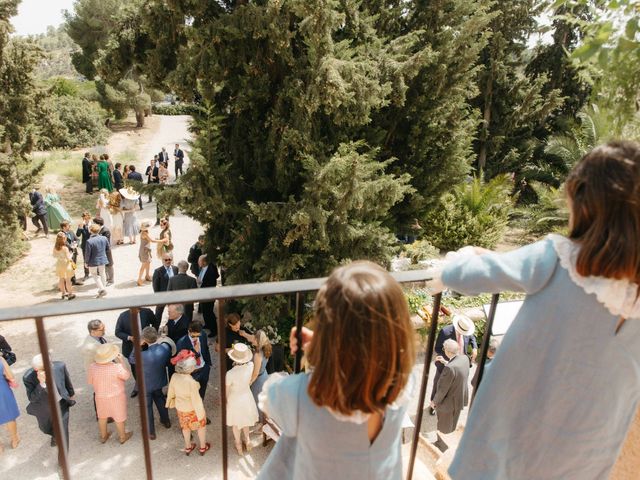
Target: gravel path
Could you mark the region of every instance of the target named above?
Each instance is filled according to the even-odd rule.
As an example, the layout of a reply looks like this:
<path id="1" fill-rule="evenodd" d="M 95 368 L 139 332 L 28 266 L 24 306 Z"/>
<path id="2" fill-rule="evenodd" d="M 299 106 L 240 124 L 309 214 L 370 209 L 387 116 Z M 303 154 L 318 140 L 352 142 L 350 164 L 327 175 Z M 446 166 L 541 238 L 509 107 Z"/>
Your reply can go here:
<path id="1" fill-rule="evenodd" d="M 76 389 L 76 406 L 72 407 L 70 417 L 70 459 L 72 477 L 79 479 L 144 479 L 144 460 L 137 398 L 128 400 L 128 427 L 136 433 L 125 446 L 120 446 L 114 434 L 106 445 L 101 445 L 93 411 L 92 390 L 86 383 L 81 354 L 78 349 L 87 334 L 86 323 L 93 318 L 99 318 L 106 324 L 108 341 L 121 342 L 113 335 L 118 312 L 111 311 L 96 315 L 80 315 L 46 320 L 47 332 L 54 359 L 64 361 L 67 365 Z M 168 432 L 159 423 L 155 412 L 158 439 L 151 443 L 155 479 L 210 479 L 221 478 L 221 448 L 217 358 L 213 355 L 213 367 L 205 402 L 207 413 L 212 422 L 206 431 L 213 448 L 203 458 L 195 453 L 188 457 L 178 451 L 183 443 L 175 410 L 169 411 L 173 427 Z M 49 446 L 49 438 L 38 430 L 35 417 L 26 414 L 26 394 L 22 385 L 15 392 L 22 415 L 18 419 L 18 427 L 22 442 L 17 450 L 10 450 L 6 429 L 0 430 L 0 437 L 6 451 L 0 455 L 0 471 L 6 479 L 55 479 L 57 462 L 56 449 Z M 55 281 L 51 254 L 52 240 L 38 239 L 32 241 L 32 252 L 0 276 L 0 304 L 1 308 L 45 302 L 61 302 L 57 292 L 51 289 Z M 188 116 L 169 117 L 159 116 L 152 119 L 159 124 L 149 130 L 139 149 L 138 169 L 143 169 L 163 145 L 172 153 L 174 143 L 180 143 L 186 155 L 185 163 L 188 167 Z M 152 292 L 150 284 L 138 288 L 135 282 L 139 265 L 137 244 L 114 247 L 115 284 L 107 289 L 110 297 Z M 19 357 L 12 370 L 19 380 L 29 367 L 30 358 L 39 352 L 33 323 L 28 320 L 1 323 L 0 334 L 5 336 Z M 231 432 L 227 431 L 229 446 L 229 479 L 254 478 L 269 451 L 259 445 L 261 436 L 254 435 L 254 451 L 240 458 L 234 451 Z M 202 225 L 179 213 L 171 217 L 175 262 L 186 258 L 190 246 L 202 231 Z M 90 279 L 77 289 L 78 298 L 74 302 L 93 297 L 97 289 Z M 145 195 L 144 209 L 138 213 L 139 219 L 155 222 L 155 203 L 147 204 Z M 160 227 L 153 227 L 150 234 L 156 238 Z M 160 266 L 160 261 L 154 257 L 152 269 Z M 132 391 L 133 381 L 129 380 L 126 391 Z M 173 159 L 168 170 L 173 173 Z"/>

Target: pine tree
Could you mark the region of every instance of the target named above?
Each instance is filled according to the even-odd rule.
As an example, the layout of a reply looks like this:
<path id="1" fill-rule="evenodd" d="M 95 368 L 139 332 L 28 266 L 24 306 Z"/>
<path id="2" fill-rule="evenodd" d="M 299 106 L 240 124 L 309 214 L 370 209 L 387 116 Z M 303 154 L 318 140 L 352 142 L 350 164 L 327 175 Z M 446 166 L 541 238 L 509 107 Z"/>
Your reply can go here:
<path id="1" fill-rule="evenodd" d="M 40 58 L 39 51 L 32 43 L 17 39 L 8 39 L 12 29 L 8 19 L 17 14 L 18 0 L 7 0 L 0 5 L 0 92 L 0 172 L 0 272 L 13 262 L 24 248 L 18 222 L 18 215 L 30 216 L 30 209 L 24 207 L 27 195 L 39 171 L 39 167 L 34 167 L 29 156 L 35 141 L 33 119 L 35 93 L 33 72 Z"/>

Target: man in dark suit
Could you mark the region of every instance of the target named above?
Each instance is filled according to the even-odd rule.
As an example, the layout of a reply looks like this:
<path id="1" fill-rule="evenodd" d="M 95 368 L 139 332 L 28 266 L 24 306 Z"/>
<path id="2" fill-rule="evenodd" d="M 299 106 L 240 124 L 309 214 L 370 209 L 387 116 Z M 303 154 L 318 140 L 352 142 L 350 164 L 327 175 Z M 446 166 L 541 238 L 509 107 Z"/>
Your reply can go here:
<path id="1" fill-rule="evenodd" d="M 444 343 L 444 351 L 449 360 L 445 361 L 442 357 L 441 362 L 445 363 L 442 373 L 439 378 L 436 395 L 430 406 L 437 411 L 437 429 L 439 433 L 447 434 L 455 431 L 461 411 L 468 403 L 468 389 L 469 361 L 466 355 L 461 354 L 459 345 L 454 339 L 447 339 Z M 435 445 L 444 452 L 448 447 L 439 436 Z"/>
<path id="2" fill-rule="evenodd" d="M 179 340 L 187 334 L 190 320 L 184 313 L 184 306 L 181 304 L 169 304 L 167 307 L 168 314 L 167 331 L 167 336 L 173 340 L 177 344 Z"/>
<path id="3" fill-rule="evenodd" d="M 115 164 L 115 170 L 113 171 L 114 187 L 117 191 L 124 187 L 124 181 L 122 173 L 120 169 L 121 169 L 121 162 L 120 164 L 119 162 Z"/>
<path id="4" fill-rule="evenodd" d="M 143 180 L 142 175 L 138 172 L 136 170 L 134 165 L 130 165 L 128 179 L 133 181 L 137 181 L 141 183 L 143 182 Z M 140 210 L 144 209 L 143 208 L 142 201 L 142 196 L 140 195 L 138 199 L 139 203 Z"/>
<path id="5" fill-rule="evenodd" d="M 87 242 L 91 235 L 89 229 L 91 221 L 91 214 L 85 211 L 82 215 L 82 221 L 78 225 L 76 232 L 76 236 L 81 239 L 81 249 L 83 253 L 83 262 L 84 276 L 83 281 L 86 281 L 89 277 L 89 272 L 87 260 L 87 249 L 86 251 Z"/>
<path id="6" fill-rule="evenodd" d="M 474 335 L 475 327 L 472 320 L 463 315 L 453 315 L 452 324 L 442 328 L 436 340 L 435 348 L 436 358 L 440 355 L 445 361 L 449 360 L 444 350 L 444 342 L 448 339 L 452 339 L 459 345 L 461 354 L 466 356 L 470 346 L 472 350 L 470 362 L 474 362 L 477 355 L 477 343 Z M 435 398 L 438 386 L 438 381 L 444 367 L 444 362 L 435 361 L 436 370 L 431 397 L 431 401 Z M 430 414 L 435 415 L 434 410 L 430 408 Z"/>
<path id="7" fill-rule="evenodd" d="M 175 172 L 176 180 L 178 177 L 178 171 L 182 176 L 183 172 L 184 152 L 180 149 L 179 144 L 175 144 L 174 154 L 175 164 Z"/>
<path id="8" fill-rule="evenodd" d="M 114 281 L 114 265 L 112 251 L 110 248 L 107 252 L 108 263 L 105 267 L 106 279 L 107 279 L 106 286 L 113 285 Z M 110 229 L 104 226 L 104 220 L 100 217 L 93 218 L 93 222 L 101 227 L 98 235 L 104 236 L 108 241 L 111 245 L 111 234 Z"/>
<path id="9" fill-rule="evenodd" d="M 147 185 L 155 184 L 159 184 L 159 180 L 157 160 L 157 155 L 150 161 L 150 165 L 146 168 L 145 175 L 147 178 Z M 149 198 L 148 203 L 152 202 L 152 195 L 153 194 L 149 193 Z"/>
<path id="10" fill-rule="evenodd" d="M 199 264 L 199 259 L 202 254 L 202 250 L 204 243 L 205 235 L 201 234 L 198 238 L 198 241 L 190 248 L 187 260 L 190 264 L 190 270 L 196 278 L 198 277 L 200 270 Z"/>
<path id="11" fill-rule="evenodd" d="M 167 291 L 172 291 L 197 288 L 197 284 L 196 279 L 188 275 L 187 272 L 189 265 L 186 261 L 182 260 L 178 264 L 178 273 L 170 278 L 168 284 Z M 193 317 L 194 306 L 193 303 L 188 303 L 184 305 L 184 312 L 186 317 L 191 321 Z"/>
<path id="12" fill-rule="evenodd" d="M 207 254 L 199 256 L 198 263 L 200 270 L 197 280 L 197 284 L 199 288 L 215 287 L 216 285 L 219 274 L 216 264 L 208 260 Z M 210 332 L 208 337 L 215 337 L 217 334 L 217 328 L 216 319 L 214 313 L 214 302 L 199 302 L 199 311 L 203 315 L 205 326 Z"/>
<path id="13" fill-rule="evenodd" d="M 75 394 L 73 386 L 66 366 L 63 362 L 53 361 L 53 380 L 49 381 L 46 377 L 42 355 L 36 355 L 32 361 L 32 367 L 25 372 L 23 379 L 29 403 L 27 407 L 27 413 L 36 417 L 40 430 L 45 434 L 51 436 L 51 447 L 56 445 L 51 411 L 48 400 L 47 388 L 55 387 L 60 407 L 66 444 L 69 447 L 69 408 L 77 403 L 73 398 Z"/>
<path id="14" fill-rule="evenodd" d="M 92 163 L 90 157 L 90 153 L 86 152 L 82 160 L 82 183 L 84 183 L 86 188 L 86 193 L 90 194 L 93 193 L 93 188 L 91 175 L 92 173 Z"/>
<path id="15" fill-rule="evenodd" d="M 29 196 L 33 214 L 32 222 L 37 229 L 36 234 L 43 230 L 46 238 L 48 238 L 48 232 L 47 211 L 43 196 L 38 190 L 38 186 L 35 186 Z"/>
<path id="16" fill-rule="evenodd" d="M 188 334 L 182 337 L 176 344 L 177 352 L 184 349 L 193 351 L 196 357 L 196 369 L 192 372 L 192 376 L 200 385 L 199 394 L 203 400 L 205 395 L 211 367 L 211 357 L 207 342 L 207 337 L 200 322 L 194 321 L 189 323 Z"/>
<path id="17" fill-rule="evenodd" d="M 165 147 L 162 147 L 161 151 L 158 154 L 158 156 L 159 162 L 163 162 L 168 169 L 169 161 L 169 157 L 168 152 L 167 152 Z"/>
<path id="18" fill-rule="evenodd" d="M 122 342 L 122 355 L 129 360 L 133 377 L 137 380 L 137 376 L 135 368 L 135 362 L 130 362 L 130 356 L 133 351 L 133 336 L 131 324 L 130 311 L 125 309 L 118 317 L 115 328 L 115 334 Z M 157 329 L 159 326 L 153 311 L 148 308 L 139 308 L 139 317 L 140 331 L 148 326 L 152 326 Z M 131 394 L 132 398 L 138 395 L 137 383 Z"/>
<path id="19" fill-rule="evenodd" d="M 144 381 L 146 392 L 146 402 L 149 424 L 150 440 L 156 440 L 153 410 L 154 402 L 159 414 L 161 424 L 168 429 L 171 427 L 165 396 L 162 389 L 168 384 L 166 368 L 169 364 L 170 359 L 176 352 L 176 347 L 172 340 L 165 336 L 159 341 L 157 330 L 153 327 L 144 327 L 142 334 L 142 344 L 148 347 L 142 352 Z"/>
<path id="20" fill-rule="evenodd" d="M 163 292 L 167 291 L 169 282 L 171 278 L 178 274 L 178 268 L 172 264 L 173 258 L 171 253 L 165 252 L 162 256 L 163 265 L 154 270 L 152 278 L 152 286 L 154 292 Z M 155 312 L 158 323 L 161 323 L 165 305 L 157 305 Z"/>

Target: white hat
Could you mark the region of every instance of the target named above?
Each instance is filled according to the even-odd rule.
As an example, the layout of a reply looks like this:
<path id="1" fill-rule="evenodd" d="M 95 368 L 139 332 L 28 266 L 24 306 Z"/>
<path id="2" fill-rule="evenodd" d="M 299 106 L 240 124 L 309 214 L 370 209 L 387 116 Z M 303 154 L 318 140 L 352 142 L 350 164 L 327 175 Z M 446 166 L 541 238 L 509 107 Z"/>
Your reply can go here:
<path id="1" fill-rule="evenodd" d="M 452 322 L 456 331 L 464 336 L 470 336 L 474 334 L 475 330 L 475 326 L 472 320 L 466 316 L 457 314 L 453 316 Z"/>
<path id="2" fill-rule="evenodd" d="M 119 193 L 126 199 L 133 200 L 137 200 L 140 196 L 138 192 L 136 192 L 133 188 L 129 187 L 125 188 L 120 188 Z"/>
<path id="3" fill-rule="evenodd" d="M 242 343 L 237 343 L 233 345 L 233 348 L 228 352 L 228 356 L 236 363 L 239 364 L 243 364 L 248 362 L 252 360 L 252 352 L 246 344 Z"/>
<path id="4" fill-rule="evenodd" d="M 99 345 L 96 349 L 94 359 L 95 363 L 102 364 L 106 364 L 110 362 L 117 357 L 119 353 L 119 349 L 117 345 L 110 343 Z"/>

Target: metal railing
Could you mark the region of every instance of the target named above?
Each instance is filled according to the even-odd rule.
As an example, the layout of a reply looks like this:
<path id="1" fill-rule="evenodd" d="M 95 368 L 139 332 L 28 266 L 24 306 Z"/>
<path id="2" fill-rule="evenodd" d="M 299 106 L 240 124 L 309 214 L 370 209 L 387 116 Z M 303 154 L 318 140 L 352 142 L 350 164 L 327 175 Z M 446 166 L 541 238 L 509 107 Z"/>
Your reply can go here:
<path id="1" fill-rule="evenodd" d="M 158 305 L 181 304 L 205 301 L 209 302 L 218 301 L 218 325 L 220 394 L 221 398 L 222 465 L 223 479 L 228 480 L 228 450 L 226 416 L 226 350 L 221 346 L 226 345 L 226 327 L 224 315 L 224 302 L 233 299 L 296 294 L 296 323 L 299 345 L 303 344 L 301 338 L 304 313 L 304 297 L 306 293 L 317 291 L 327 278 L 310 279 L 183 290 L 114 298 L 105 298 L 63 303 L 0 309 L 0 322 L 18 320 L 35 319 L 38 340 L 47 378 L 54 379 L 44 322 L 44 318 L 113 310 L 129 309 L 134 349 L 136 374 L 138 379 L 139 403 L 146 473 L 146 479 L 153 480 L 146 400 L 146 389 L 144 381 L 140 326 L 138 320 L 139 308 Z M 427 341 L 426 352 L 408 468 L 407 479 L 412 480 L 423 415 L 440 309 L 441 293 L 434 296 L 432 317 Z M 68 448 L 63 430 L 61 410 L 52 388 L 47 388 L 48 399 L 51 410 L 54 435 L 58 448 L 58 462 L 65 479 L 70 479 Z M 492 299 L 483 342 L 481 360 L 479 364 L 478 385 L 482 379 L 488 346 L 499 295 L 495 294 Z M 430 281 L 429 273 L 426 269 L 404 272 L 395 272 L 391 274 L 400 284 Z M 294 371 L 299 374 L 301 367 L 302 351 L 300 347 L 295 356 Z"/>

